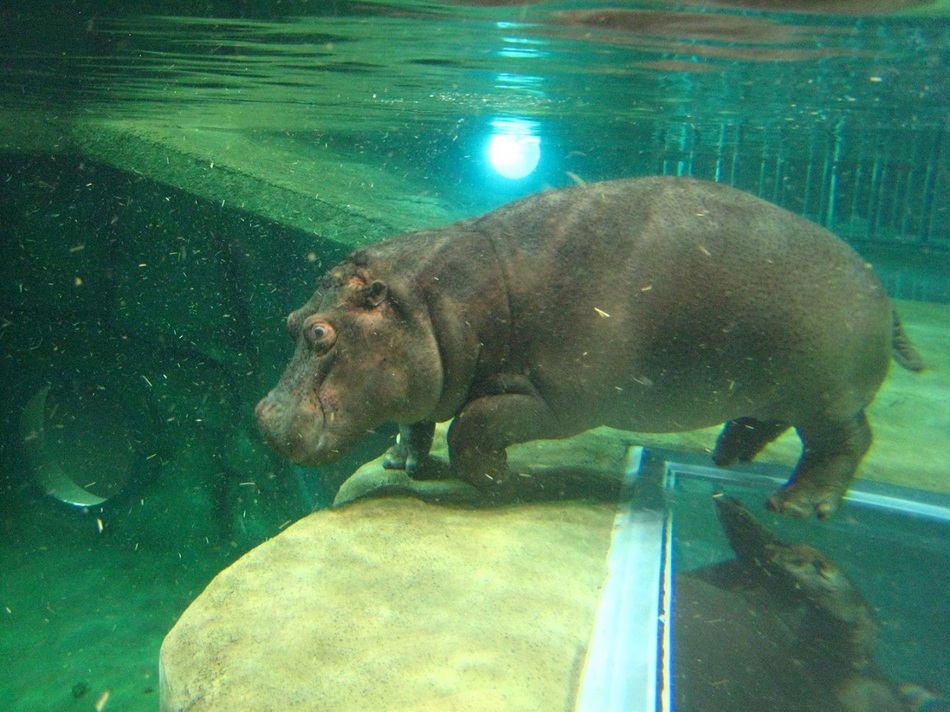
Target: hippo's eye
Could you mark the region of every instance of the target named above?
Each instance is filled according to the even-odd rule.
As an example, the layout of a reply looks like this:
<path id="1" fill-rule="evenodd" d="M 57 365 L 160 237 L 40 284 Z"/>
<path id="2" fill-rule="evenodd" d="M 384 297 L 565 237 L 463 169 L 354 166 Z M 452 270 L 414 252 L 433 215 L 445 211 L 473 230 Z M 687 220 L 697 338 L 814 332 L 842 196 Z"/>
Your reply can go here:
<path id="1" fill-rule="evenodd" d="M 325 321 L 314 319 L 305 324 L 304 328 L 307 340 L 313 347 L 322 352 L 326 351 L 332 346 L 335 341 L 336 336 L 335 331 L 331 325 Z"/>

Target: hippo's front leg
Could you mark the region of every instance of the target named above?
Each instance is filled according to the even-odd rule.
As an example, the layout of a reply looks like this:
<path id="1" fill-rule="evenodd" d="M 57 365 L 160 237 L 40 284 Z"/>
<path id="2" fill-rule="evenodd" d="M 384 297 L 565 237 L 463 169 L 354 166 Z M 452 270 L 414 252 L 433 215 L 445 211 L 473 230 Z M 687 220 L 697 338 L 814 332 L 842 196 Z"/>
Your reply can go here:
<path id="1" fill-rule="evenodd" d="M 468 403 L 456 417 L 449 429 L 448 442 L 452 476 L 466 481 L 485 493 L 492 493 L 507 480 L 506 447 L 516 443 L 563 436 L 558 421 L 540 396 L 532 394 L 506 393 L 479 397 Z"/>
<path id="2" fill-rule="evenodd" d="M 383 466 L 387 469 L 404 469 L 409 477 L 416 479 L 435 479 L 443 475 L 430 465 L 432 459 L 429 455 L 433 440 L 435 425 L 434 421 L 420 421 L 407 425 L 399 425 L 399 439 L 384 455 Z"/>

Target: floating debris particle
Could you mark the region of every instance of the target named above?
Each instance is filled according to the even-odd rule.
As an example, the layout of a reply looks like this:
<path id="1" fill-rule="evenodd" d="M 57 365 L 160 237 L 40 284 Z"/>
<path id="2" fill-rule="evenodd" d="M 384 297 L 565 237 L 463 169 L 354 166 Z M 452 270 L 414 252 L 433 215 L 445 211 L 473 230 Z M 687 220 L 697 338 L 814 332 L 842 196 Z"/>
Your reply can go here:
<path id="1" fill-rule="evenodd" d="M 574 173 L 570 171 L 565 171 L 565 175 L 569 178 L 576 184 L 579 186 L 583 186 L 587 184 L 581 177 Z"/>
<path id="2" fill-rule="evenodd" d="M 95 705 L 96 712 L 102 712 L 109 699 L 111 695 L 111 691 L 106 690 L 98 699 Z"/>

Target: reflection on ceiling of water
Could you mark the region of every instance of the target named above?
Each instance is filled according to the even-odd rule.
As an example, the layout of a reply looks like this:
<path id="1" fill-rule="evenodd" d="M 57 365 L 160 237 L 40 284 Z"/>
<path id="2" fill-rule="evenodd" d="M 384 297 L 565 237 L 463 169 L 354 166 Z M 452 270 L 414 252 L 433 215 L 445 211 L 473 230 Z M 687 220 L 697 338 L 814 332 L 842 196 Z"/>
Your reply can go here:
<path id="1" fill-rule="evenodd" d="M 781 11 L 786 12 L 820 14 L 835 14 L 857 16 L 894 13 L 903 10 L 930 8 L 936 8 L 940 4 L 932 0 L 782 0 Z M 768 11 L 776 9 L 776 3 L 772 0 L 683 0 L 686 5 L 707 5 Z"/>
<path id="2" fill-rule="evenodd" d="M 941 11 L 940 3 L 934 0 L 783 0 L 779 5 L 773 0 L 681 0 L 680 5 L 755 10 L 764 12 L 777 11 L 788 13 L 823 14 L 832 14 L 854 16 L 863 16 L 881 14 L 892 14 L 900 11 L 919 10 Z M 450 4 L 490 7 L 501 7 L 545 4 L 545 0 L 448 0 Z M 659 1 L 640 4 L 660 7 L 669 6 L 671 3 Z"/>
<path id="3" fill-rule="evenodd" d="M 610 9 L 543 3 L 503 7 L 494 2 L 424 3 L 403 0 L 380 3 L 337 4 L 336 14 L 263 20 L 181 17 L 85 18 L 71 30 L 63 17 L 48 25 L 23 21 L 4 57 L 7 70 L 0 74 L 0 97 L 7 109 L 37 107 L 122 119 L 146 119 L 170 125 L 291 131 L 351 129 L 356 120 L 364 130 L 404 124 L 446 123 L 508 115 L 538 119 L 565 115 L 593 121 L 655 117 L 662 112 L 682 118 L 701 110 L 704 115 L 783 116 L 789 121 L 834 120 L 866 112 L 876 123 L 941 125 L 944 120 L 940 97 L 946 72 L 942 62 L 950 31 L 947 20 L 777 14 L 735 9 L 736 2 L 720 9 L 648 2 Z M 840 3 L 807 2 L 808 9 L 839 7 Z M 875 13 L 881 2 L 860 5 Z"/>
<path id="4" fill-rule="evenodd" d="M 767 16 L 623 9 L 576 9 L 554 11 L 551 17 L 551 25 L 540 27 L 539 31 L 585 40 L 629 45 L 646 53 L 673 53 L 711 59 L 758 61 L 800 61 L 834 57 L 856 56 L 863 53 L 856 41 L 856 27 L 804 26 L 784 23 Z M 682 64 L 669 66 L 672 71 L 685 71 Z M 712 67 L 694 64 L 692 68 L 704 71 Z M 648 60 L 651 66 L 658 67 L 657 60 Z M 571 28 L 561 33 L 559 27 Z"/>

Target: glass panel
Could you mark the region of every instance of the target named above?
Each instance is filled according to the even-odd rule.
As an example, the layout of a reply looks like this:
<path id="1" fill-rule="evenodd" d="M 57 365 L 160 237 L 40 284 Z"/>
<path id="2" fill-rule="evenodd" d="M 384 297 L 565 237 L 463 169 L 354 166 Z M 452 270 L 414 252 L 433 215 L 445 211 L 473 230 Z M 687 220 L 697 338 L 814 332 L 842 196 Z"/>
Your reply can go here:
<path id="1" fill-rule="evenodd" d="M 868 482 L 869 493 L 859 484 L 845 515 L 820 528 L 764 512 L 754 516 L 785 542 L 809 544 L 840 568 L 853 583 L 857 596 L 844 601 L 853 613 L 865 601 L 871 622 L 874 659 L 891 683 L 916 691 L 916 685 L 931 689 L 944 689 L 947 683 L 945 666 L 933 666 L 933 660 L 943 658 L 947 628 L 933 618 L 950 580 L 950 550 L 947 533 L 950 522 L 949 498 L 910 489 L 876 487 Z M 725 487 L 729 494 L 751 504 L 762 500 L 772 487 L 771 479 L 747 473 L 731 473 L 731 477 L 710 476 L 709 468 L 671 465 L 675 520 L 674 548 L 675 570 L 688 576 L 735 557 L 716 520 L 710 496 Z M 674 649 L 675 677 L 682 683 L 692 672 L 683 660 L 678 660 Z M 842 644 L 842 631 L 828 631 L 822 645 Z M 723 677 L 723 687 L 742 687 L 742 681 Z M 807 671 L 797 670 L 792 678 L 807 678 Z M 733 688 L 733 703 L 742 696 Z M 721 651 L 724 656 L 746 651 Z M 795 630 L 796 635 L 811 635 Z"/>

